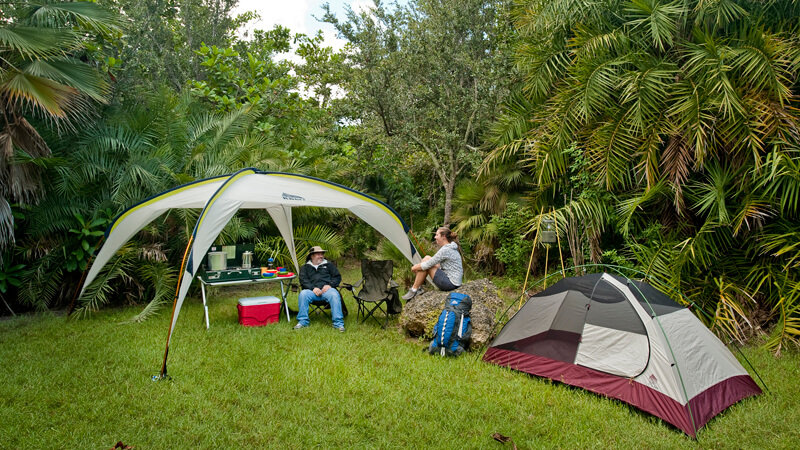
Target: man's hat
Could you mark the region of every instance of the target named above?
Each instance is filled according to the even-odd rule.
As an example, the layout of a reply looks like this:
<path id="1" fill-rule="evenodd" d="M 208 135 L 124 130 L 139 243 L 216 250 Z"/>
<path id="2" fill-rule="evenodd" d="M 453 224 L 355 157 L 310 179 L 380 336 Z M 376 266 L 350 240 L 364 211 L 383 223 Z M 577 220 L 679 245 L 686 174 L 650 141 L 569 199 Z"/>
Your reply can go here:
<path id="1" fill-rule="evenodd" d="M 320 253 L 324 253 L 327 251 L 318 246 L 314 246 L 310 249 L 309 254 Z"/>

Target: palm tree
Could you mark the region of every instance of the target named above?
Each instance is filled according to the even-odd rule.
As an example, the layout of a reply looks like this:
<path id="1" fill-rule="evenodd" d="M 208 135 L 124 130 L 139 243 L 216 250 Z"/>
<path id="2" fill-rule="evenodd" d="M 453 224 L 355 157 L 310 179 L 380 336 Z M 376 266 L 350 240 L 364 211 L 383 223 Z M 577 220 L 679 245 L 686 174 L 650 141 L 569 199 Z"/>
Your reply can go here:
<path id="1" fill-rule="evenodd" d="M 800 256 L 800 247 L 796 244 L 800 189 L 800 116 L 796 111 L 800 65 L 800 2 L 634 0 L 629 2 L 591 2 L 583 0 L 534 0 L 518 5 L 515 18 L 520 37 L 516 61 L 526 74 L 521 92 L 525 101 L 523 108 L 507 108 L 504 133 L 505 142 L 491 154 L 496 161 L 510 156 L 525 162 L 535 182 L 528 193 L 532 199 L 557 205 L 560 224 L 571 216 L 601 222 L 604 216 L 600 202 L 580 209 L 570 208 L 573 198 L 598 198 L 614 203 L 614 219 L 625 244 L 625 255 L 647 271 L 656 272 L 690 293 L 690 298 L 713 315 L 710 324 L 742 337 L 750 319 L 760 309 L 771 308 L 784 326 L 775 348 L 800 333 L 791 320 L 798 315 L 797 278 L 786 274 Z"/>
<path id="2" fill-rule="evenodd" d="M 10 203 L 31 204 L 40 200 L 42 183 L 40 169 L 35 160 L 50 156 L 50 148 L 29 119 L 34 118 L 42 123 L 53 125 L 60 129 L 74 127 L 85 121 L 91 112 L 93 102 L 104 102 L 109 92 L 109 86 L 96 70 L 79 60 L 86 43 L 87 34 L 111 36 L 119 32 L 113 14 L 91 2 L 72 2 L 66 3 L 16 5 L 13 10 L 18 16 L 0 18 L 0 111 L 2 115 L 0 122 L 0 249 L 14 242 L 14 222 Z"/>

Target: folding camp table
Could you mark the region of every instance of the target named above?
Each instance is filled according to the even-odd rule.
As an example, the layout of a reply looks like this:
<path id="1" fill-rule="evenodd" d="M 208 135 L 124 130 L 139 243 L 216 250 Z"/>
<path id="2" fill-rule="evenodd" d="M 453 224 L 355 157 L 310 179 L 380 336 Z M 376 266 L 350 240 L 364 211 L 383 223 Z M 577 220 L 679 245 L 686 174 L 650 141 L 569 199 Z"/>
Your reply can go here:
<path id="1" fill-rule="evenodd" d="M 208 309 L 205 288 L 206 285 L 213 286 L 239 285 L 243 284 L 272 282 L 279 281 L 281 288 L 281 300 L 286 312 L 287 321 L 290 321 L 289 309 L 287 299 L 289 289 L 284 285 L 284 281 L 289 281 L 298 277 L 295 273 L 290 276 L 279 276 L 268 278 L 255 278 L 235 280 L 208 280 L 203 277 L 198 277 L 201 283 L 201 288 L 204 310 L 204 316 L 206 327 L 209 330 L 209 324 Z"/>

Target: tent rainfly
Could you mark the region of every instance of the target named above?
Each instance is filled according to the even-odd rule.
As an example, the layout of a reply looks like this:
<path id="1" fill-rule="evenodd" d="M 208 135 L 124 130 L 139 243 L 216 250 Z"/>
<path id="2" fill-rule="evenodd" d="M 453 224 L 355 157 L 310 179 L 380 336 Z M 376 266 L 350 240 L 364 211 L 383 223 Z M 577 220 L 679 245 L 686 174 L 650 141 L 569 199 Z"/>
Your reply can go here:
<path id="1" fill-rule="evenodd" d="M 103 245 L 95 258 L 82 287 L 81 296 L 97 276 L 102 268 L 131 237 L 165 212 L 174 208 L 203 208 L 188 244 L 182 274 L 176 294 L 161 373 L 161 377 L 166 376 L 166 364 L 172 335 L 184 298 L 205 254 L 224 227 L 239 209 L 265 209 L 274 221 L 289 249 L 296 272 L 299 268 L 294 242 L 292 224 L 292 207 L 305 206 L 347 209 L 373 227 L 397 247 L 410 262 L 415 263 L 422 260 L 407 234 L 409 229 L 395 211 L 384 203 L 365 194 L 331 182 L 311 177 L 287 173 L 265 172 L 248 167 L 233 174 L 201 180 L 172 189 L 132 206 L 115 218 L 106 231 Z"/>
<path id="2" fill-rule="evenodd" d="M 710 419 L 738 401 L 762 393 L 759 387 L 722 342 L 688 310 L 648 284 L 605 273 L 567 278 L 530 298 L 502 329 L 484 356 L 485 361 L 565 383 L 625 402 L 663 419 L 693 437 Z"/>

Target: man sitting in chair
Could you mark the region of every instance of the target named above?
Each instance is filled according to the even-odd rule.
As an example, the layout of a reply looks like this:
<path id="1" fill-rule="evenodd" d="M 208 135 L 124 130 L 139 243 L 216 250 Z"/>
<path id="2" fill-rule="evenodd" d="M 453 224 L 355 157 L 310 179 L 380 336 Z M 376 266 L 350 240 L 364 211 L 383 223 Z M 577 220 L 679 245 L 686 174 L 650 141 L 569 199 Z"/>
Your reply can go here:
<path id="1" fill-rule="evenodd" d="M 310 251 L 308 261 L 300 267 L 299 276 L 299 282 L 302 289 L 298 298 L 299 302 L 297 319 L 298 323 L 293 329 L 298 330 L 309 326 L 309 306 L 312 301 L 324 301 L 329 304 L 332 316 L 333 326 L 341 332 L 345 332 L 342 305 L 342 300 L 336 288 L 341 283 L 341 276 L 336 266 L 331 263 L 324 258 L 325 250 L 318 246 L 314 246 Z"/>

